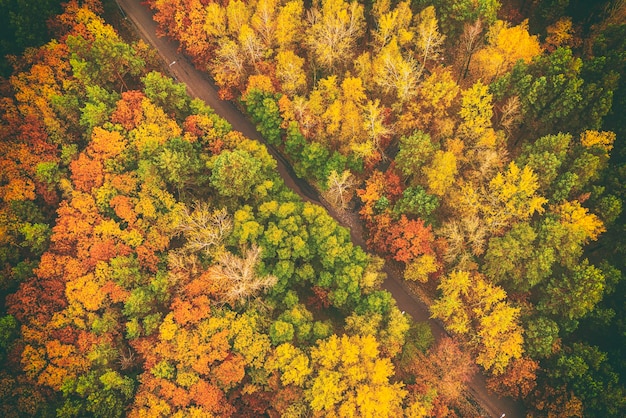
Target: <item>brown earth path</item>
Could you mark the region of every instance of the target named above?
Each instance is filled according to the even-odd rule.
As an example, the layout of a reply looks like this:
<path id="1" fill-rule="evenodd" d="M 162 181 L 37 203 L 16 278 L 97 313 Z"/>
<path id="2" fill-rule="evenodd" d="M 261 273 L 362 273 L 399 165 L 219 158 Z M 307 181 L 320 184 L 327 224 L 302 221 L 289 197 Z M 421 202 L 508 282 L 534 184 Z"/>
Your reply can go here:
<path id="1" fill-rule="evenodd" d="M 219 115 L 247 137 L 265 143 L 252 122 L 231 102 L 219 99 L 215 85 L 206 73 L 196 70 L 188 58 L 179 52 L 179 43 L 168 38 L 161 38 L 156 35 L 157 24 L 152 18 L 153 12 L 139 0 L 116 0 L 128 19 L 130 19 L 142 38 L 156 49 L 169 71 L 178 81 L 186 84 L 189 94 L 206 102 Z M 365 248 L 365 242 L 362 228 L 350 214 L 340 214 L 322 200 L 315 189 L 304 180 L 297 177 L 287 160 L 272 147 L 268 146 L 268 150 L 278 162 L 278 170 L 286 185 L 300 195 L 304 200 L 324 206 L 333 217 L 342 225 L 349 225 L 353 243 Z M 396 301 L 398 307 L 417 321 L 428 321 L 436 341 L 447 334 L 440 321 L 432 320 L 427 306 L 409 290 L 398 272 L 387 265 L 384 270 L 387 274 L 387 278 L 382 287 L 391 293 Z M 500 398 L 487 391 L 485 378 L 481 373 L 477 373 L 468 384 L 468 389 L 474 401 L 478 403 L 484 417 L 502 418 L 521 418 L 525 416 L 523 405 L 508 398 Z"/>

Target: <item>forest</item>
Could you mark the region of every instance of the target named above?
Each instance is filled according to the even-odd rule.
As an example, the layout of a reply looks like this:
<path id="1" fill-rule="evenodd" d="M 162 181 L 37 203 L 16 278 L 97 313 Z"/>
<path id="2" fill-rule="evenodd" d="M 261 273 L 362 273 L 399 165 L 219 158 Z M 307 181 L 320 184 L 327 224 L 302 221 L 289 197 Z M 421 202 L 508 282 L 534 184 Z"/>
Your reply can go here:
<path id="1" fill-rule="evenodd" d="M 283 183 L 266 145 L 245 137 L 172 77 L 156 51 L 132 33 L 113 0 L 53 1 L 1 0 L 0 119 L 0 416 L 8 417 L 485 417 L 468 386 L 474 374 L 484 374 L 491 395 L 518 401 L 528 417 L 621 417 L 626 407 L 626 251 L 624 201 L 626 197 L 626 2 L 569 0 L 147 0 L 161 35 L 178 41 L 182 52 L 216 82 L 221 99 L 233 101 L 249 116 L 267 143 L 285 156 L 298 176 L 316 187 L 329 209 L 359 223 L 366 235 L 366 248 L 352 244 L 350 230 L 340 225 L 323 206 L 305 201 Z M 435 338 L 428 322 L 413 321 L 381 286 L 391 266 L 448 333 Z"/>

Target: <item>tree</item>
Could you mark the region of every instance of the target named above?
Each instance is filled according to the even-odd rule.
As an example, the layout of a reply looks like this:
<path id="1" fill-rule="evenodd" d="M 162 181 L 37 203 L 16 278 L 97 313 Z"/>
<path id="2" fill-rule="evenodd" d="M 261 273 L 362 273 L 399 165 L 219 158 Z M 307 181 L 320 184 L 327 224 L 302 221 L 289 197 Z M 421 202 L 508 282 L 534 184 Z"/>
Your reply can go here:
<path id="1" fill-rule="evenodd" d="M 502 396 L 508 396 L 517 399 L 524 399 L 528 396 L 530 392 L 534 390 L 537 385 L 536 380 L 536 373 L 539 368 L 539 363 L 527 357 L 522 357 L 512 361 L 508 366 L 505 372 L 501 375 L 490 377 L 487 383 L 488 388 Z"/>
<path id="2" fill-rule="evenodd" d="M 435 152 L 430 164 L 422 169 L 426 179 L 429 193 L 439 196 L 444 196 L 453 183 L 458 172 L 456 155 L 449 151 L 445 151 L 439 150 Z"/>
<path id="3" fill-rule="evenodd" d="M 413 58 L 403 56 L 399 45 L 395 37 L 387 44 L 383 46 L 378 54 L 374 57 L 372 65 L 374 82 L 379 86 L 387 93 L 395 93 L 396 98 L 400 104 L 404 103 L 414 95 L 417 87 L 420 75 L 417 64 Z"/>
<path id="4" fill-rule="evenodd" d="M 451 72 L 445 69 L 437 68 L 418 86 L 415 99 L 406 104 L 402 113 L 398 115 L 398 130 L 406 135 L 412 135 L 415 131 L 420 130 L 429 134 L 436 140 L 452 136 L 456 123 L 456 116 L 452 108 L 458 96 L 459 86 L 454 82 Z"/>
<path id="5" fill-rule="evenodd" d="M 276 282 L 276 277 L 269 275 L 261 278 L 255 271 L 261 252 L 261 247 L 254 246 L 244 251 L 243 257 L 238 257 L 229 252 L 225 252 L 220 255 L 218 259 L 218 263 L 212 267 L 211 272 L 212 279 L 219 289 L 216 296 L 221 303 L 226 303 L 233 307 L 244 304 L 261 291 L 271 288 Z"/>
<path id="6" fill-rule="evenodd" d="M 491 81 L 496 79 L 501 75 L 509 71 L 517 61 L 522 60 L 526 63 L 530 63 L 533 58 L 541 54 L 542 50 L 537 36 L 530 35 L 528 31 L 528 20 L 516 26 L 508 27 L 504 21 L 497 21 L 489 30 L 487 37 L 488 46 L 478 51 L 475 56 L 472 67 L 472 72 L 486 80 Z"/>
<path id="7" fill-rule="evenodd" d="M 505 173 L 499 173 L 490 181 L 485 198 L 485 206 L 481 209 L 486 223 L 491 231 L 499 231 L 510 226 L 512 221 L 523 221 L 528 219 L 536 212 L 541 214 L 544 210 L 543 205 L 548 201 L 536 193 L 539 186 L 537 177 L 530 167 L 526 166 L 521 169 L 512 161 Z"/>
<path id="8" fill-rule="evenodd" d="M 400 383 L 390 383 L 389 378 L 393 373 L 393 366 L 389 359 L 378 357 L 378 343 L 373 336 L 347 336 L 339 337 L 334 335 L 326 340 L 320 340 L 311 352 L 312 374 L 310 388 L 305 392 L 313 412 L 349 416 L 354 415 L 367 416 L 375 414 L 382 416 L 397 416 L 402 413 L 402 400 L 407 394 Z"/>
<path id="9" fill-rule="evenodd" d="M 275 0 L 261 0 L 256 4 L 256 8 L 250 20 L 251 26 L 255 32 L 259 34 L 263 45 L 263 49 L 267 51 L 273 49 L 276 43 L 277 13 L 279 2 Z"/>
<path id="10" fill-rule="evenodd" d="M 416 34 L 416 50 L 421 66 L 419 70 L 417 78 L 419 79 L 424 72 L 428 61 L 436 60 L 441 52 L 441 48 L 446 36 L 439 33 L 438 23 L 435 11 L 435 7 L 429 5 L 416 16 L 417 23 Z"/>
<path id="11" fill-rule="evenodd" d="M 82 33 L 70 34 L 66 41 L 71 56 L 70 63 L 77 78 L 87 85 L 96 84 L 104 85 L 108 84 L 117 86 L 120 90 L 128 90 L 126 79 L 127 75 L 138 76 L 144 65 L 143 59 L 132 46 L 122 41 L 112 27 L 105 24 L 102 19 L 90 12 L 76 13 L 77 23 L 83 24 L 86 30 Z"/>
<path id="12" fill-rule="evenodd" d="M 438 288 L 441 292 L 441 296 L 431 306 L 432 316 L 443 320 L 446 328 L 458 334 L 467 336 L 477 356 L 476 363 L 495 375 L 502 374 L 511 360 L 521 357 L 523 340 L 522 334 L 523 330 L 518 323 L 520 309 L 512 307 L 506 300 L 506 292 L 502 288 L 489 283 L 478 273 L 470 273 L 466 271 L 455 271 L 443 277 Z"/>
<path id="13" fill-rule="evenodd" d="M 288 50 L 296 45 L 298 45 L 304 35 L 300 28 L 301 23 L 304 10 L 304 6 L 302 0 L 292 0 L 286 2 L 280 9 L 276 21 L 276 37 L 279 47 L 283 50 Z"/>
<path id="14" fill-rule="evenodd" d="M 286 386 L 291 384 L 302 387 L 305 383 L 312 370 L 310 366 L 310 361 L 308 356 L 298 348 L 289 343 L 285 343 L 279 345 L 270 356 L 264 366 L 270 371 L 279 371 L 281 383 Z"/>
<path id="15" fill-rule="evenodd" d="M 349 170 L 346 170 L 339 174 L 334 170 L 332 170 L 328 178 L 326 196 L 334 206 L 344 210 L 352 199 L 355 185 L 353 177 Z"/>
<path id="16" fill-rule="evenodd" d="M 538 239 L 538 234 L 530 224 L 523 222 L 516 225 L 502 237 L 493 237 L 490 241 L 484 258 L 483 271 L 494 283 L 506 282 L 523 291 L 530 289 L 549 277 L 552 270 L 552 266 L 555 261 L 554 250 L 541 244 Z"/>
<path id="17" fill-rule="evenodd" d="M 365 26 L 363 6 L 355 1 L 349 3 L 343 0 L 322 0 L 321 5 L 317 5 L 310 12 L 308 18 L 309 27 L 306 32 L 305 40 L 316 62 L 323 68 L 330 71 L 336 70 L 348 62 L 354 54 L 354 46 L 363 33 Z"/>
<path id="18" fill-rule="evenodd" d="M 459 113 L 463 120 L 458 129 L 459 134 L 473 144 L 483 146 L 492 147 L 496 144 L 488 143 L 481 139 L 487 136 L 487 132 L 492 126 L 491 121 L 493 114 L 492 96 L 488 91 L 488 86 L 483 85 L 479 80 L 469 89 L 462 92 L 461 109 Z"/>
<path id="19" fill-rule="evenodd" d="M 427 162 L 432 161 L 432 156 L 438 148 L 432 141 L 430 135 L 421 131 L 417 131 L 410 136 L 404 136 L 400 138 L 399 151 L 396 157 L 395 162 L 406 178 L 418 178 L 420 172 Z"/>
<path id="20" fill-rule="evenodd" d="M 281 88 L 287 95 L 292 96 L 299 93 L 302 93 L 306 86 L 306 75 L 303 69 L 305 60 L 299 56 L 292 50 L 280 50 L 276 56 L 276 75 L 281 82 Z"/>
<path id="21" fill-rule="evenodd" d="M 436 392 L 436 396 L 448 404 L 457 401 L 462 395 L 467 383 L 469 382 L 476 371 L 476 368 L 470 354 L 462 349 L 454 340 L 448 337 L 444 337 L 433 347 L 425 354 L 420 353 L 414 358 L 408 368 L 409 372 L 415 375 L 416 380 L 433 388 Z"/>
<path id="22" fill-rule="evenodd" d="M 183 208 L 180 218 L 175 228 L 176 232 L 181 234 L 185 237 L 186 241 L 184 248 L 191 252 L 203 252 L 208 255 L 214 254 L 218 254 L 223 251 L 226 238 L 229 236 L 233 228 L 233 222 L 232 218 L 225 209 L 211 210 L 210 206 L 206 203 L 197 202 L 192 212 L 187 207 Z"/>
<path id="23" fill-rule="evenodd" d="M 547 313 L 556 314 L 571 320 L 580 318 L 592 310 L 601 299 L 604 293 L 605 279 L 603 272 L 595 266 L 591 265 L 586 258 L 582 263 L 574 267 L 573 271 L 566 273 L 558 279 L 554 278 L 548 282 L 538 308 Z"/>
<path id="24" fill-rule="evenodd" d="M 216 156 L 212 162 L 212 173 L 210 179 L 211 183 L 217 190 L 222 195 L 226 197 L 248 199 L 252 192 L 253 187 L 260 183 L 262 174 L 262 167 L 261 162 L 245 150 L 237 149 L 233 151 L 225 151 Z"/>
<path id="25" fill-rule="evenodd" d="M 506 96 L 515 95 L 520 98 L 525 119 L 533 121 L 532 126 L 533 131 L 541 135 L 562 131 L 571 131 L 571 119 L 578 117 L 585 119 L 581 112 L 584 103 L 583 92 L 584 81 L 580 76 L 582 62 L 580 58 L 575 58 L 571 50 L 566 48 L 559 48 L 551 54 L 537 56 L 531 63 L 527 64 L 521 61 L 514 66 L 511 72 L 503 76 L 491 86 L 495 97 L 499 100 Z"/>
<path id="26" fill-rule="evenodd" d="M 477 19 L 473 24 L 467 23 L 464 24 L 463 31 L 460 40 L 459 48 L 463 55 L 462 63 L 457 82 L 467 77 L 468 72 L 472 61 L 472 57 L 478 48 L 479 46 L 479 41 L 481 38 L 483 30 L 483 25 L 481 20 Z"/>

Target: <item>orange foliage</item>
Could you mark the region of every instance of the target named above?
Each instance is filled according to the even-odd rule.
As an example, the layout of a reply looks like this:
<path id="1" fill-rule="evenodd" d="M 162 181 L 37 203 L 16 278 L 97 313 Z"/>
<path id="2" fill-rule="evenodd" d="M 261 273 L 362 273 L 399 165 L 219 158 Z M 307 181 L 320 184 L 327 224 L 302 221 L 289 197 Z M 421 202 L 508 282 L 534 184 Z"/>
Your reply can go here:
<path id="1" fill-rule="evenodd" d="M 112 122 L 121 124 L 125 129 L 130 131 L 138 126 L 144 119 L 141 103 L 145 97 L 144 94 L 138 91 L 127 91 L 122 94 L 122 99 L 118 101 L 116 110 L 112 113 L 111 120 Z"/>
<path id="2" fill-rule="evenodd" d="M 245 375 L 245 370 L 246 362 L 242 355 L 233 355 L 228 358 L 218 366 L 213 369 L 213 373 L 220 384 L 225 390 L 233 387 L 238 383 L 242 381 Z"/>
<path id="3" fill-rule="evenodd" d="M 103 166 L 99 160 L 95 160 L 89 157 L 85 154 L 80 154 L 78 158 L 70 163 L 71 177 L 75 187 L 79 190 L 87 193 L 91 193 L 92 189 L 99 187 L 103 184 L 104 179 Z"/>
<path id="4" fill-rule="evenodd" d="M 536 373 L 539 368 L 538 362 L 526 357 L 522 357 L 514 360 L 510 363 L 504 373 L 500 375 L 490 377 L 487 382 L 487 387 L 496 393 L 500 396 L 506 396 L 518 399 L 524 399 L 536 386 Z"/>
<path id="5" fill-rule="evenodd" d="M 129 198 L 122 195 L 118 195 L 110 200 L 110 205 L 114 210 L 116 215 L 123 220 L 127 222 L 130 227 L 135 223 L 137 219 L 137 215 L 134 209 L 135 205 L 133 201 Z"/>
<path id="6" fill-rule="evenodd" d="M 192 401 L 198 405 L 204 408 L 209 412 L 218 413 L 222 410 L 226 403 L 223 392 L 217 387 L 201 379 L 191 387 L 189 391 Z"/>

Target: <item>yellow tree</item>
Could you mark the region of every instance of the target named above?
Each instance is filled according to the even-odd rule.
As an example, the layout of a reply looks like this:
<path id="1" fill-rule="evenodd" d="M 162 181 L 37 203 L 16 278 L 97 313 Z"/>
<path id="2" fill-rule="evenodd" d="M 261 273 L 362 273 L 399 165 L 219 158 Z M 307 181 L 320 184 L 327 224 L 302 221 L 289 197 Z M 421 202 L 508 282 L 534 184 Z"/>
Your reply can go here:
<path id="1" fill-rule="evenodd" d="M 493 285 L 486 281 L 481 274 L 464 271 L 455 271 L 442 278 L 438 288 L 441 292 L 441 296 L 431 306 L 432 316 L 444 321 L 446 328 L 455 333 L 464 336 L 473 348 L 476 355 L 476 362 L 486 370 L 499 375 L 504 371 L 510 360 L 520 358 L 523 352 L 523 331 L 519 323 L 520 308 L 513 308 L 506 300 L 506 292 L 501 287 Z"/>
<path id="2" fill-rule="evenodd" d="M 376 84 L 382 88 L 385 93 L 394 93 L 399 102 L 403 103 L 409 99 L 415 92 L 419 80 L 418 67 L 417 62 L 412 58 L 403 56 L 396 37 L 392 37 L 390 41 L 386 44 L 374 58 L 372 63 L 373 73 L 373 79 Z"/>
<path id="3" fill-rule="evenodd" d="M 234 1 L 229 1 L 226 7 L 226 13 L 228 33 L 232 36 L 236 38 L 239 34 L 241 29 L 244 24 L 248 24 L 250 20 L 251 12 L 246 2 L 239 0 L 232 0 Z"/>
<path id="4" fill-rule="evenodd" d="M 373 33 L 375 50 L 379 50 L 388 44 L 392 39 L 396 39 L 400 46 L 405 47 L 416 36 L 411 25 L 413 17 L 413 13 L 410 7 L 410 1 L 402 1 L 392 10 L 380 10 L 377 14 L 375 10 L 377 21 L 377 26 Z M 385 9 L 389 8 L 388 2 L 379 2 L 376 4 Z"/>
<path id="5" fill-rule="evenodd" d="M 406 104 L 398 119 L 397 128 L 402 134 L 409 135 L 418 129 L 428 133 L 434 138 L 447 137 L 452 135 L 456 123 L 451 110 L 459 95 L 460 88 L 453 79 L 449 70 L 441 69 L 435 69 L 416 89 L 415 98 Z"/>
<path id="6" fill-rule="evenodd" d="M 434 6 L 429 6 L 420 12 L 417 18 L 417 34 L 416 43 L 417 55 L 421 65 L 419 69 L 418 78 L 420 78 L 424 71 L 428 62 L 438 58 L 441 51 L 445 36 L 439 33 L 438 22 L 436 15 Z"/>
<path id="7" fill-rule="evenodd" d="M 521 59 L 528 63 L 536 56 L 541 54 L 542 50 L 537 36 L 528 34 L 528 22 L 524 21 L 520 25 L 512 27 L 507 27 L 506 23 L 502 21 L 497 21 L 490 29 L 487 37 L 489 46 L 477 52 L 471 66 L 472 71 L 477 77 L 481 77 L 487 81 L 491 81 L 511 69 L 516 62 Z"/>
<path id="8" fill-rule="evenodd" d="M 258 0 L 255 11 L 251 18 L 250 25 L 258 33 L 265 50 L 273 49 L 276 42 L 277 16 L 276 12 L 278 8 L 279 2 L 278 0 Z"/>
<path id="9" fill-rule="evenodd" d="M 498 173 L 490 182 L 483 196 L 483 201 L 480 209 L 487 227 L 493 232 L 499 232 L 503 229 L 511 226 L 511 222 L 517 222 L 529 219 L 536 212 L 541 214 L 544 210 L 543 206 L 548 200 L 538 194 L 539 184 L 536 175 L 528 165 L 521 169 L 512 161 L 504 173 Z"/>
<path id="10" fill-rule="evenodd" d="M 357 40 L 363 35 L 365 26 L 363 6 L 355 1 L 349 2 L 342 0 L 321 0 L 321 5 L 317 4 L 311 9 L 308 19 L 309 27 L 306 33 L 306 42 L 317 64 L 328 70 L 333 70 L 345 63 L 350 61 L 354 53 Z"/>
<path id="11" fill-rule="evenodd" d="M 422 169 L 423 172 L 426 177 L 429 194 L 430 193 L 440 196 L 444 196 L 452 184 L 453 184 L 458 171 L 457 164 L 457 159 L 454 153 L 447 151 L 438 150 L 436 151 L 430 164 Z"/>
<path id="12" fill-rule="evenodd" d="M 301 30 L 304 7 L 302 0 L 293 0 L 285 3 L 285 5 L 281 7 L 277 17 L 276 30 L 276 38 L 279 48 L 284 49 L 289 49 L 299 44 L 303 37 L 303 31 Z"/>
<path id="13" fill-rule="evenodd" d="M 372 336 L 333 336 L 326 340 L 320 340 L 311 352 L 312 370 L 311 387 L 306 391 L 306 395 L 315 414 L 319 416 L 337 416 L 348 417 L 361 416 L 396 417 L 402 415 L 402 400 L 408 394 L 401 383 L 390 383 L 389 378 L 394 374 L 394 368 L 389 358 L 379 358 L 378 341 Z"/>
<path id="14" fill-rule="evenodd" d="M 457 130 L 459 135 L 464 139 L 468 140 L 471 145 L 492 146 L 496 144 L 486 139 L 490 137 L 496 138 L 493 132 L 491 120 L 493 113 L 492 94 L 489 93 L 489 85 L 484 85 L 479 81 L 470 88 L 462 92 L 461 108 L 459 113 L 463 121 Z"/>
<path id="15" fill-rule="evenodd" d="M 305 60 L 291 50 L 280 50 L 276 56 L 276 75 L 280 81 L 283 92 L 290 96 L 300 93 L 306 89 L 306 75 L 303 69 Z"/>

